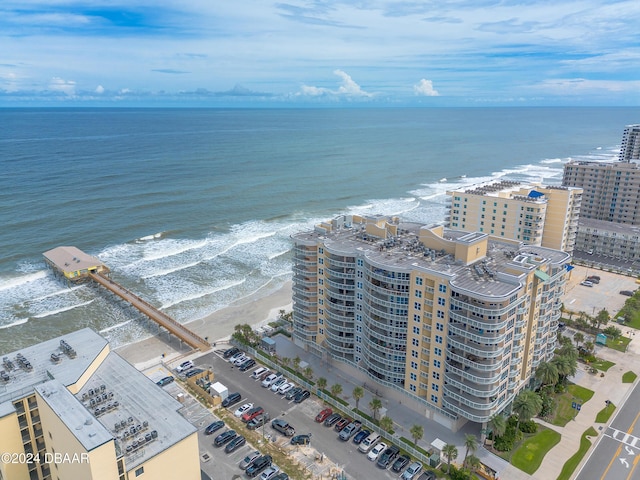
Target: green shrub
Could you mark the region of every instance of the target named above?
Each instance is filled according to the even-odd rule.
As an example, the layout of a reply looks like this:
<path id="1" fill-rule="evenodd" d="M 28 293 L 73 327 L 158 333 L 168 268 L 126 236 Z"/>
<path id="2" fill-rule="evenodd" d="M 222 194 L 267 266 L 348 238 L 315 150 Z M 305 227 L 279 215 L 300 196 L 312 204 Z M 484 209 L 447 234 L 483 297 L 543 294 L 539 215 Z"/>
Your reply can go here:
<path id="1" fill-rule="evenodd" d="M 529 420 L 520 423 L 519 428 L 521 432 L 530 434 L 532 433 L 536 433 L 538 429 L 538 425 L 535 421 L 531 420 Z"/>

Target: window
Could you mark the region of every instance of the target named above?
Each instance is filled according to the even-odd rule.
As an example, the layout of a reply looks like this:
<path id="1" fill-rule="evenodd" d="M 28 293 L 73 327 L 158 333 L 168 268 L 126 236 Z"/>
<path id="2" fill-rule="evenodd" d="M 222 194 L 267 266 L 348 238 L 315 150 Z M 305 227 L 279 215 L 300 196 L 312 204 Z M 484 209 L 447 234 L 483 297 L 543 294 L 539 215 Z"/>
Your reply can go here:
<path id="1" fill-rule="evenodd" d="M 414 373 L 412 373 L 410 374 L 410 378 L 412 381 L 416 381 L 417 379 L 417 375 Z"/>
<path id="2" fill-rule="evenodd" d="M 441 323 L 436 323 L 436 330 L 441 331 L 445 330 L 444 329 L 444 325 Z"/>
<path id="3" fill-rule="evenodd" d="M 437 356 L 441 356 L 442 354 L 442 349 L 440 348 L 434 348 L 434 354 Z"/>
<path id="4" fill-rule="evenodd" d="M 143 474 L 144 472 L 144 467 L 139 467 L 139 468 L 135 470 L 135 476 L 137 477 Z"/>
<path id="5" fill-rule="evenodd" d="M 446 302 L 445 298 L 441 297 L 439 297 L 438 300 L 438 305 L 444 306 L 446 303 Z"/>
<path id="6" fill-rule="evenodd" d="M 415 334 L 419 334 L 420 332 L 420 328 L 416 326 L 414 326 L 413 329 L 413 333 Z"/>
<path id="7" fill-rule="evenodd" d="M 440 378 L 440 373 L 438 372 L 432 372 L 432 376 L 435 380 L 439 380 Z"/>
<path id="8" fill-rule="evenodd" d="M 434 367 L 439 368 L 441 368 L 441 362 L 438 360 L 434 360 L 433 363 Z"/>
<path id="9" fill-rule="evenodd" d="M 413 339 L 412 340 L 412 344 L 415 346 L 419 346 L 419 339 L 415 338 Z"/>
<path id="10" fill-rule="evenodd" d="M 319 258 L 318 261 L 319 264 L 323 264 L 324 262 L 323 258 Z"/>
<path id="11" fill-rule="evenodd" d="M 437 313 L 437 317 L 440 318 L 444 319 L 445 317 L 444 312 L 440 310 L 438 310 Z"/>
<path id="12" fill-rule="evenodd" d="M 443 342 L 443 337 L 439 335 L 436 335 L 435 338 L 435 342 L 439 344 L 442 344 Z"/>
<path id="13" fill-rule="evenodd" d="M 423 279 L 419 277 L 416 277 L 416 285 L 421 285 L 419 286 L 423 285 Z"/>
<path id="14" fill-rule="evenodd" d="M 417 363 L 412 361 L 411 363 L 411 367 L 412 369 L 416 369 L 418 368 L 418 364 Z"/>
<path id="15" fill-rule="evenodd" d="M 324 272 L 323 268 L 319 268 L 318 271 L 319 275 L 323 275 L 324 273 Z"/>
<path id="16" fill-rule="evenodd" d="M 414 309 L 419 311 L 420 309 L 421 311 L 421 304 L 418 302 L 414 302 Z"/>
<path id="17" fill-rule="evenodd" d="M 410 384 L 410 390 L 413 392 L 417 391 L 416 390 L 416 386 L 414 384 Z"/>
<path id="18" fill-rule="evenodd" d="M 414 358 L 418 358 L 419 354 L 418 356 L 418 351 L 414 350 L 412 350 L 412 357 Z"/>
<path id="19" fill-rule="evenodd" d="M 447 287 L 448 286 L 440 284 L 442 285 L 439 285 L 439 291 L 443 293 L 446 293 L 447 289 Z"/>
<path id="20" fill-rule="evenodd" d="M 433 394 L 431 396 L 431 400 L 432 402 L 437 404 L 438 402 L 438 396 L 437 396 Z"/>
<path id="21" fill-rule="evenodd" d="M 422 298 L 422 292 L 420 290 L 416 289 L 415 292 L 415 296 L 418 298 Z"/>
<path id="22" fill-rule="evenodd" d="M 432 390 L 437 392 L 438 390 L 439 392 L 439 385 L 434 383 L 432 383 Z"/>
<path id="23" fill-rule="evenodd" d="M 414 314 L 413 320 L 415 321 L 413 322 L 419 323 L 421 322 L 420 315 L 418 314 Z"/>

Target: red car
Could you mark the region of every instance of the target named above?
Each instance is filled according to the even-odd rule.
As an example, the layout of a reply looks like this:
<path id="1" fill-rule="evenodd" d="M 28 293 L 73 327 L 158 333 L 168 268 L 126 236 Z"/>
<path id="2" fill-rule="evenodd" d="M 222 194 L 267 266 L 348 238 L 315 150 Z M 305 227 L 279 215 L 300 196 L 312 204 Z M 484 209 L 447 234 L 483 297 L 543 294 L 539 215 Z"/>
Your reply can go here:
<path id="1" fill-rule="evenodd" d="M 241 420 L 245 423 L 249 422 L 250 421 L 259 415 L 263 414 L 265 412 L 264 411 L 263 407 L 254 407 L 246 412 L 242 415 Z"/>
<path id="2" fill-rule="evenodd" d="M 333 413 L 333 412 L 331 408 L 325 408 L 315 417 L 315 421 L 319 423 L 323 423 L 325 419 Z"/>
<path id="3" fill-rule="evenodd" d="M 337 422 L 334 428 L 336 430 L 335 431 L 339 432 L 352 422 L 352 420 L 348 418 L 343 418 Z"/>

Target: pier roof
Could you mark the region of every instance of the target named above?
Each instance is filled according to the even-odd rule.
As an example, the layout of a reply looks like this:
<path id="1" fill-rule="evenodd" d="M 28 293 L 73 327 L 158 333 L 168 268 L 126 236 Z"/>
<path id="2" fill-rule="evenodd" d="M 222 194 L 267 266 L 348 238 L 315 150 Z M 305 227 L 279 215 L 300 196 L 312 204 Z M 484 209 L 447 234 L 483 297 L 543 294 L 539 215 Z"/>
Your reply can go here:
<path id="1" fill-rule="evenodd" d="M 49 265 L 58 270 L 68 277 L 74 272 L 83 271 L 99 270 L 101 271 L 109 268 L 97 258 L 87 254 L 74 246 L 60 246 L 43 253 L 45 259 Z"/>

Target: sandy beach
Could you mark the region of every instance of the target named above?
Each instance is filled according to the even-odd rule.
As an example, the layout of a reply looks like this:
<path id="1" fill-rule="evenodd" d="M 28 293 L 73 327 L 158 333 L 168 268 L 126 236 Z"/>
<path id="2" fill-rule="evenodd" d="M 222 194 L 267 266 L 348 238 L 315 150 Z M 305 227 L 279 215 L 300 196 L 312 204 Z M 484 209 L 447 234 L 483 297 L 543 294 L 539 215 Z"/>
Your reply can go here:
<path id="1" fill-rule="evenodd" d="M 292 307 L 292 285 L 290 281 L 274 292 L 268 293 L 257 292 L 253 295 L 237 300 L 230 305 L 203 318 L 190 322 L 186 325 L 200 336 L 208 338 L 211 343 L 220 343 L 226 341 L 234 331 L 235 325 L 245 323 L 255 326 L 277 319 L 280 310 L 290 311 Z M 180 345 L 178 340 L 163 333 L 153 337 L 115 349 L 118 353 L 139 369 L 147 368 L 161 362 L 163 353 L 165 361 L 177 358 L 190 352 L 190 348 L 184 345 Z"/>

